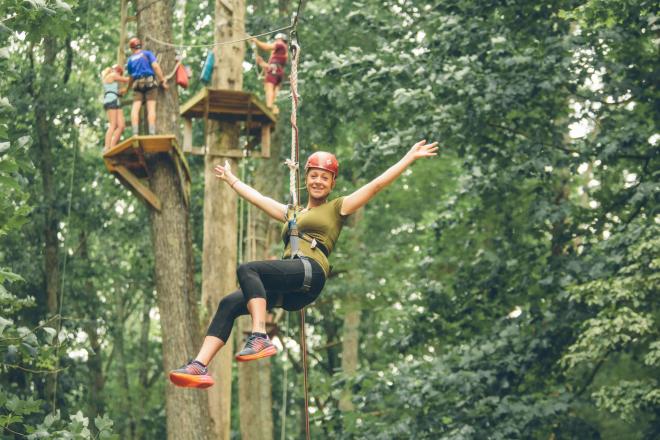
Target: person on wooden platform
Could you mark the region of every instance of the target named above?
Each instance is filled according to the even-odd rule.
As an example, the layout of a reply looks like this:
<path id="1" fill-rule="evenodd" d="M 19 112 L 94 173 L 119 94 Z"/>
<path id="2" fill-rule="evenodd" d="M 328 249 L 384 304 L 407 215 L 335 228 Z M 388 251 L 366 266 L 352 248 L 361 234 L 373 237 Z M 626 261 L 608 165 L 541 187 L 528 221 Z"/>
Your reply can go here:
<path id="1" fill-rule="evenodd" d="M 132 54 L 128 59 L 127 69 L 130 76 L 129 87 L 133 88 L 133 102 L 131 114 L 132 135 L 139 135 L 139 116 L 143 100 L 146 100 L 147 117 L 148 125 L 148 132 L 151 136 L 156 134 L 156 97 L 159 84 L 166 91 L 169 87 L 154 54 L 150 51 L 142 49 L 142 43 L 140 39 L 134 37 L 129 40 L 129 44 Z"/>
<path id="2" fill-rule="evenodd" d="M 415 144 L 401 159 L 382 174 L 350 195 L 328 199 L 336 183 L 338 172 L 338 161 L 332 153 L 316 152 L 308 158 L 305 168 L 305 183 L 308 193 L 307 207 L 294 207 L 285 205 L 262 194 L 237 178 L 227 164 L 215 167 L 214 172 L 217 178 L 229 185 L 238 195 L 262 210 L 271 217 L 282 223 L 282 234 L 285 244 L 284 259 L 248 262 L 239 266 L 237 272 L 240 289 L 222 299 L 211 322 L 201 348 L 196 357 L 178 369 L 170 371 L 169 378 L 176 386 L 206 388 L 214 384 L 213 378 L 208 375 L 208 365 L 228 339 L 235 319 L 241 315 L 252 315 L 252 332 L 243 348 L 236 356 L 237 361 L 249 361 L 268 357 L 277 353 L 277 349 L 266 334 L 266 314 L 268 309 L 279 307 L 289 311 L 299 310 L 315 301 L 322 291 L 330 270 L 328 258 L 335 246 L 347 217 L 363 206 L 381 190 L 389 185 L 418 159 L 437 155 L 437 143 L 428 144 L 424 140 Z"/>
<path id="3" fill-rule="evenodd" d="M 103 104 L 108 120 L 108 127 L 106 132 L 103 152 L 107 151 L 113 146 L 117 144 L 125 127 L 125 121 L 119 98 L 126 91 L 119 88 L 119 83 L 129 83 L 129 78 L 123 76 L 123 69 L 121 65 L 116 64 L 111 67 L 104 69 L 101 75 L 102 79 L 104 95 Z"/>
<path id="4" fill-rule="evenodd" d="M 275 39 L 273 43 L 262 42 L 254 37 L 251 41 L 260 49 L 271 53 L 267 63 L 259 54 L 256 58 L 257 63 L 265 73 L 264 80 L 264 88 L 266 103 L 267 107 L 272 110 L 274 114 L 278 114 L 279 110 L 275 103 L 275 99 L 279 90 L 284 77 L 284 70 L 288 59 L 287 42 L 288 38 L 286 34 L 282 33 L 275 34 Z"/>

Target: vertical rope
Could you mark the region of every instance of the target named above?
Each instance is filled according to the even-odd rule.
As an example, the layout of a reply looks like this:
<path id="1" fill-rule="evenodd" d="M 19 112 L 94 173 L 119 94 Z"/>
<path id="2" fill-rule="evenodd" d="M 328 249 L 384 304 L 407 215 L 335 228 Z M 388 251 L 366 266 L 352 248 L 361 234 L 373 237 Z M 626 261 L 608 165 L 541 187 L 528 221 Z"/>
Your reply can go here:
<path id="1" fill-rule="evenodd" d="M 292 52 L 292 57 L 290 79 L 290 83 L 292 106 L 290 119 L 292 128 L 291 133 L 291 154 L 290 159 L 287 163 L 290 169 L 290 178 L 289 187 L 290 193 L 293 199 L 292 202 L 295 207 L 299 204 L 299 186 L 297 181 L 299 178 L 299 140 L 297 122 L 297 110 L 299 99 L 297 87 L 297 72 L 300 48 L 296 42 L 292 42 L 291 48 Z"/>
<path id="2" fill-rule="evenodd" d="M 301 348 L 303 360 L 304 382 L 305 410 L 306 434 L 306 440 L 310 440 L 310 432 L 309 409 L 308 382 L 307 355 L 306 341 L 305 330 L 305 308 L 300 309 L 301 340 Z"/>
<path id="3" fill-rule="evenodd" d="M 282 402 L 281 417 L 280 417 L 282 421 L 280 437 L 281 440 L 285 440 L 286 432 L 287 399 L 288 379 L 288 367 L 289 357 L 288 352 L 285 347 L 284 352 L 285 356 L 283 360 L 284 364 L 283 365 L 282 393 Z M 285 320 L 285 333 L 288 337 L 289 321 L 289 315 L 287 312 Z M 283 338 L 281 338 L 283 346 L 285 342 Z"/>

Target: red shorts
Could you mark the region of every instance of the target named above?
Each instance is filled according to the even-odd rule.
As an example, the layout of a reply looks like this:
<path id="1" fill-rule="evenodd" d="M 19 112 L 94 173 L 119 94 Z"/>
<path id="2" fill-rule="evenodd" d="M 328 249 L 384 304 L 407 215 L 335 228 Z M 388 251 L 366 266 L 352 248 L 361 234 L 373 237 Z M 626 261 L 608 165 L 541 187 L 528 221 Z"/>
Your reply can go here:
<path id="1" fill-rule="evenodd" d="M 271 83 L 277 86 L 281 83 L 284 77 L 284 69 L 282 65 L 276 64 L 270 64 L 268 69 L 267 69 L 265 78 L 265 82 Z"/>

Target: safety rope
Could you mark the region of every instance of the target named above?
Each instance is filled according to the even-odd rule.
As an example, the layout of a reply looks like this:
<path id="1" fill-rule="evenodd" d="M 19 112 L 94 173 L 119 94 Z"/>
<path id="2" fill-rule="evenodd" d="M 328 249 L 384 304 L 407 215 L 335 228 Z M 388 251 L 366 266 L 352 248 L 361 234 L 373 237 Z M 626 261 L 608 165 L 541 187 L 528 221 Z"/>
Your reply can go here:
<path id="1" fill-rule="evenodd" d="M 292 24 L 278 29 L 272 30 L 255 35 L 248 35 L 244 38 L 233 40 L 207 44 L 189 45 L 175 44 L 163 41 L 148 35 L 145 38 L 163 46 L 179 48 L 207 48 L 234 44 L 250 40 L 250 39 L 264 36 L 288 30 L 292 28 Z"/>
<path id="2" fill-rule="evenodd" d="M 292 105 L 290 121 L 292 129 L 291 132 L 291 157 L 285 162 L 289 168 L 290 172 L 289 191 L 291 195 L 293 205 L 298 207 L 300 198 L 299 193 L 299 133 L 297 123 L 297 109 L 299 101 L 297 74 L 297 69 L 300 52 L 300 48 L 296 40 L 292 40 L 291 45 L 292 57 L 290 79 L 290 85 Z"/>
<path id="3" fill-rule="evenodd" d="M 289 356 L 288 351 L 285 346 L 284 352 L 283 367 L 282 390 L 282 398 L 281 421 L 282 419 L 280 438 L 281 440 L 285 440 L 286 434 L 286 423 L 287 407 L 288 369 Z M 289 324 L 289 315 L 287 312 L 285 320 L 285 326 L 284 333 L 288 338 Z M 282 338 L 282 342 L 284 345 L 284 341 Z"/>
<path id="4" fill-rule="evenodd" d="M 300 54 L 300 47 L 297 36 L 296 27 L 302 3 L 302 0 L 298 4 L 298 8 L 292 19 L 290 38 L 290 49 L 292 54 L 290 80 L 291 101 L 292 105 L 290 123 L 291 121 L 291 157 L 285 162 L 290 171 L 290 177 L 289 188 L 292 200 L 294 217 L 300 201 L 299 133 L 297 122 L 297 111 L 300 96 L 298 92 L 298 66 Z M 306 439 L 310 439 L 309 405 L 308 386 L 307 352 L 305 330 L 305 310 L 304 307 L 300 310 L 301 344 L 304 378 L 303 382 L 304 388 Z"/>

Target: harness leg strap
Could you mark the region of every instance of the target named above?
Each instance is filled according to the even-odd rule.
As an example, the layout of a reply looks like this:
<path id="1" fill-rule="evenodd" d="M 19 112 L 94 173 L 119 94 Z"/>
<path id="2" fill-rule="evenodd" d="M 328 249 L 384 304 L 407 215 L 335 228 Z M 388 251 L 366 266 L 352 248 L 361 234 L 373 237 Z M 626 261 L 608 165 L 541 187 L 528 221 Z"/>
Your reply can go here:
<path id="1" fill-rule="evenodd" d="M 312 268 L 311 264 L 308 259 L 303 257 L 304 258 L 300 258 L 304 268 L 304 277 L 303 284 L 301 290 L 304 293 L 308 292 L 312 286 Z"/>

